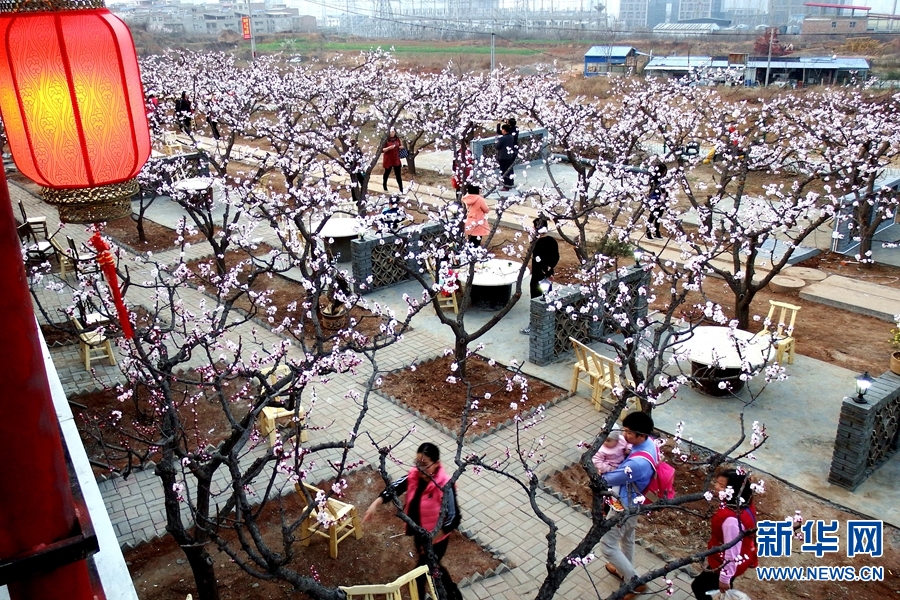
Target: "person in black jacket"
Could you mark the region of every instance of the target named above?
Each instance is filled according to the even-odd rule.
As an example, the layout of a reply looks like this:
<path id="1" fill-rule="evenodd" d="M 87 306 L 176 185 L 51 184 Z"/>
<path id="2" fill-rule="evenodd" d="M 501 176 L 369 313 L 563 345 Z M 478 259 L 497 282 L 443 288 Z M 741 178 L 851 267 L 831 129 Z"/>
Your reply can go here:
<path id="1" fill-rule="evenodd" d="M 548 220 L 542 216 L 538 216 L 533 222 L 536 233 L 539 237 L 535 243 L 534 250 L 532 256 L 530 290 L 531 299 L 540 298 L 544 293 L 541 284 L 546 281 L 553 275 L 555 267 L 558 263 L 560 258 L 558 243 L 555 238 L 548 236 L 549 226 Z M 530 335 L 530 326 L 520 332 L 526 335 Z"/>
<path id="2" fill-rule="evenodd" d="M 514 185 L 514 166 L 518 153 L 518 147 L 512 129 L 508 123 L 501 124 L 502 135 L 498 139 L 496 143 L 497 159 L 503 179 L 502 191 L 509 191 Z"/>
<path id="3" fill-rule="evenodd" d="M 175 103 L 175 114 L 177 122 L 184 133 L 190 135 L 191 131 L 191 122 L 193 118 L 193 110 L 191 102 L 187 96 L 187 92 L 183 91 L 180 98 Z"/>
<path id="4" fill-rule="evenodd" d="M 665 164 L 661 162 L 657 162 L 650 166 L 650 170 L 649 191 L 647 203 L 648 212 L 647 227 L 647 239 L 654 239 L 655 238 L 662 239 L 660 223 L 660 219 L 665 215 L 667 200 L 663 181 L 667 173 L 667 168 Z"/>
<path id="5" fill-rule="evenodd" d="M 517 121 L 513 116 L 498 123 L 496 127 L 496 133 L 498 136 L 502 135 L 502 127 L 504 124 L 508 125 L 512 134 L 515 142 L 518 146 L 519 136 L 519 130 L 517 126 Z"/>

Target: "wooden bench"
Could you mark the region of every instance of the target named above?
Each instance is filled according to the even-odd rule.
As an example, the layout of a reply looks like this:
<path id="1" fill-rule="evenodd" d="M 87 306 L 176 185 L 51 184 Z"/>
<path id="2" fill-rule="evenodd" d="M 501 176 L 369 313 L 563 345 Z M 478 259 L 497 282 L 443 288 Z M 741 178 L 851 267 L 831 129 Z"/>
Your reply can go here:
<path id="1" fill-rule="evenodd" d="M 403 575 L 389 584 L 375 585 L 340 586 L 341 590 L 346 594 L 347 600 L 361 599 L 366 600 L 376 600 L 376 596 L 380 596 L 387 600 L 401 600 L 402 587 L 407 586 L 410 600 L 420 600 L 417 587 L 415 581 L 420 577 L 425 577 L 427 592 L 433 598 L 438 598 L 427 566 L 420 566 L 415 569 Z"/>

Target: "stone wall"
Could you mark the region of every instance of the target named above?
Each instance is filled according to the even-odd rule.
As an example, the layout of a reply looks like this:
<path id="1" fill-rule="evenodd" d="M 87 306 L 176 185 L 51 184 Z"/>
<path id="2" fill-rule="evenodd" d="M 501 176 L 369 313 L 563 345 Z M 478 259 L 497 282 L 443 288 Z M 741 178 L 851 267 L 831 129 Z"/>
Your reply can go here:
<path id="1" fill-rule="evenodd" d="M 428 248 L 435 244 L 440 244 L 444 229 L 442 224 L 429 222 L 419 225 L 405 227 L 395 234 L 368 234 L 351 242 L 351 264 L 357 293 L 365 295 L 377 290 L 404 282 L 410 279 L 410 271 L 419 269 L 415 255 L 411 255 L 409 249 Z"/>
<path id="2" fill-rule="evenodd" d="M 851 398 L 845 397 L 841 409 L 830 472 L 828 478 L 829 482 L 853 491 L 877 468 L 897 452 L 900 441 L 898 423 L 900 419 L 900 376 L 888 372 L 874 380 L 865 397 L 867 404 L 857 404 Z"/>
<path id="3" fill-rule="evenodd" d="M 615 332 L 617 328 L 605 318 L 604 308 L 601 306 L 594 308 L 587 307 L 589 300 L 582 292 L 580 286 L 561 286 L 548 293 L 546 297 L 542 297 L 531 300 L 530 311 L 529 361 L 539 365 L 546 365 L 559 360 L 571 352 L 570 336 L 586 344 L 600 339 Z M 602 286 L 607 290 L 622 283 L 635 287 L 649 284 L 650 272 L 631 266 L 621 278 L 611 275 L 605 277 Z M 647 304 L 643 304 L 635 308 L 635 318 L 646 316 L 648 311 Z"/>
<path id="4" fill-rule="evenodd" d="M 537 160 L 546 159 L 548 152 L 547 129 L 535 129 L 533 130 L 519 130 L 519 154 L 516 163 L 527 163 Z M 497 136 L 473 140 L 470 144 L 470 148 L 473 158 L 477 163 L 483 158 L 496 158 L 496 146 Z"/>

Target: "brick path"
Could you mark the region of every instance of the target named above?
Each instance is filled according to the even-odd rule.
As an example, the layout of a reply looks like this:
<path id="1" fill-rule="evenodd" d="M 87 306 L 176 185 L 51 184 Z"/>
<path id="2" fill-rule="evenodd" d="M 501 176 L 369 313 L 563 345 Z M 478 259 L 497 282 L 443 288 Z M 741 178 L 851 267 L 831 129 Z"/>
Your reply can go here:
<path id="1" fill-rule="evenodd" d="M 523 493 L 509 481 L 494 476 L 467 474 L 461 482 L 460 506 L 464 516 L 461 528 L 465 533 L 500 556 L 508 567 L 498 574 L 463 582 L 462 593 L 466 599 L 515 599 L 534 596 L 545 572 L 546 529 L 525 506 Z M 99 484 L 121 545 L 128 547 L 165 533 L 165 524 L 160 485 L 151 470 L 135 473 L 126 480 L 117 477 Z M 534 437 L 547 435 L 543 450 L 549 459 L 537 469 L 542 478 L 573 463 L 581 455 L 576 443 L 591 437 L 598 427 L 601 419 L 584 397 L 572 397 L 550 408 L 541 422 L 528 435 Z M 397 451 L 398 457 L 413 455 L 416 443 L 427 438 L 449 453 L 455 442 L 443 433 L 377 395 L 370 395 L 370 411 L 365 420 L 366 431 L 376 440 L 396 439 L 398 433 L 415 424 L 418 432 Z M 357 417 L 358 406 L 344 396 L 349 389 L 361 389 L 368 374 L 362 369 L 356 375 L 344 374 L 332 377 L 327 385 L 315 385 L 319 400 L 307 413 L 311 427 L 329 425 L 328 429 L 310 431 L 310 438 L 328 436 L 328 431 L 345 432 Z M 93 377 L 79 368 L 77 346 L 51 350 L 68 394 L 114 383 L 124 378 L 117 368 L 98 364 Z M 413 359 L 437 355 L 446 346 L 425 327 L 417 327 L 399 344 L 379 353 L 379 367 L 389 369 L 406 366 Z M 555 519 L 560 528 L 558 552 L 562 555 L 576 544 L 579 533 L 586 530 L 590 521 L 585 515 L 549 494 L 539 493 L 540 507 Z M 614 590 L 617 582 L 604 571 L 602 559 L 589 566 L 590 579 L 583 570 L 572 573 L 559 593 L 558 598 L 595 598 L 594 585 L 604 595 Z M 466 446 L 465 451 L 494 454 L 514 445 L 514 429 L 508 428 Z M 22 188 L 12 183 L 9 188 L 14 202 L 21 199 L 29 213 L 47 213 L 48 220 L 55 221 L 56 213 Z M 635 559 L 639 570 L 661 565 L 662 560 L 638 546 Z M 62 308 L 71 300 L 65 293 L 42 289 L 39 293 L 42 301 Z M 675 578 L 675 600 L 690 599 L 689 578 L 680 572 Z M 203 298 L 198 292 L 183 288 L 179 291 L 184 302 L 196 307 Z M 68 225 L 64 232 L 80 243 L 88 238 L 81 226 Z M 372 459 L 371 447 L 363 442 L 354 451 L 351 459 Z M 128 299 L 131 304 L 150 301 L 143 291 L 131 288 Z M 266 346 L 279 338 L 267 330 L 258 330 L 256 335 Z M 660 590 L 656 597 L 666 597 L 659 583 L 651 587 Z M 327 475 L 323 468 L 310 478 Z M 237 332 L 249 336 L 249 328 Z M 200 244 L 190 251 L 202 252 Z M 166 252 L 155 257 L 165 261 Z M 58 223 L 49 223 L 51 233 Z M 223 477 L 215 484 L 225 486 Z M 568 371 L 568 365 L 555 366 Z M 324 456 L 316 461 L 324 465 Z"/>

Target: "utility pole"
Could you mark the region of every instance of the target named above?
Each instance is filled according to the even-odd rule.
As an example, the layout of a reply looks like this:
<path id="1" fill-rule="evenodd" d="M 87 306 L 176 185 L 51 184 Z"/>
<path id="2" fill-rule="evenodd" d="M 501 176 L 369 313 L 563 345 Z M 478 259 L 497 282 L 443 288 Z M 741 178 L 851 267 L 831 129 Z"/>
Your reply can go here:
<path id="1" fill-rule="evenodd" d="M 774 29 L 769 28 L 767 31 L 769 35 L 768 56 L 766 72 L 765 84 L 766 88 L 769 84 L 772 53 L 773 44 L 774 36 Z"/>
<path id="2" fill-rule="evenodd" d="M 250 26 L 250 32 L 251 54 L 251 61 L 255 60 L 255 28 L 252 22 L 252 15 L 251 0 L 247 0 L 248 17 Z"/>
<path id="3" fill-rule="evenodd" d="M 493 73 L 495 66 L 495 35 L 492 31 L 491 36 L 490 59 L 491 68 L 491 73 Z"/>

